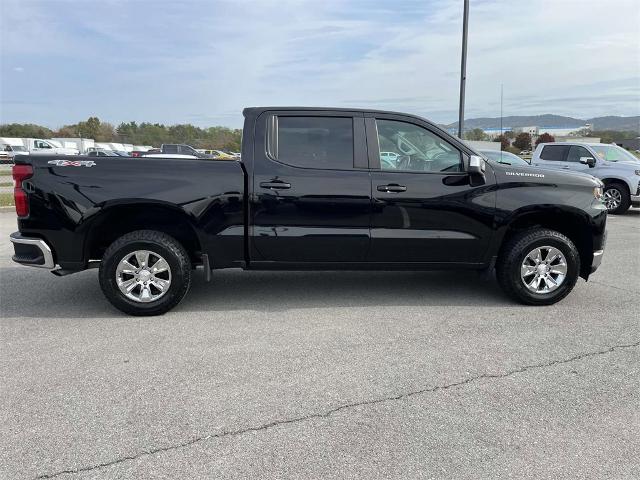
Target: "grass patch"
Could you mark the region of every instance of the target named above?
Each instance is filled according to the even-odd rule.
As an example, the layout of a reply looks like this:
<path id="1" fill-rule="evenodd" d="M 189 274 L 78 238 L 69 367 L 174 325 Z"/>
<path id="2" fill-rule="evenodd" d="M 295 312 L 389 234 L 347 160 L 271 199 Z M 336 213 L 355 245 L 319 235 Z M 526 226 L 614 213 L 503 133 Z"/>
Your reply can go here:
<path id="1" fill-rule="evenodd" d="M 0 179 L 0 187 L 9 187 L 13 186 L 13 182 L 7 182 Z"/>
<path id="2" fill-rule="evenodd" d="M 13 206 L 14 202 L 13 193 L 0 193 L 0 206 Z"/>

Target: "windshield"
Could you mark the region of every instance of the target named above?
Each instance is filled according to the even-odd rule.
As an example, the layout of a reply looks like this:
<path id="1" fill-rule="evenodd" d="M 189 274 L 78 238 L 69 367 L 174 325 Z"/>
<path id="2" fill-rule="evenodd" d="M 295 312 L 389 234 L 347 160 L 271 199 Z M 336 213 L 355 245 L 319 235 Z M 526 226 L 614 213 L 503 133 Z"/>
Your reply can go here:
<path id="1" fill-rule="evenodd" d="M 605 146 L 601 145 L 592 145 L 591 148 L 595 151 L 599 158 L 608 161 L 612 162 L 623 161 L 629 161 L 640 162 L 640 160 L 632 154 L 626 150 L 616 145 L 609 145 Z"/>
<path id="2" fill-rule="evenodd" d="M 509 152 L 500 151 L 496 151 L 482 150 L 481 152 L 487 159 L 498 163 L 512 165 L 527 166 L 531 166 L 527 161 L 516 155 Z"/>

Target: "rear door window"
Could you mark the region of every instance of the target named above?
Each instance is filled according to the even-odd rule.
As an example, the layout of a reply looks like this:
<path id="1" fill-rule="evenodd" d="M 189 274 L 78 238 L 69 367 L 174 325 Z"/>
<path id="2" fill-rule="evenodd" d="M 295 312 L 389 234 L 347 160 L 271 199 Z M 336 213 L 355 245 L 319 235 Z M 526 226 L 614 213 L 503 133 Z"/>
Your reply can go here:
<path id="1" fill-rule="evenodd" d="M 304 116 L 278 116 L 273 127 L 277 129 L 277 139 L 269 149 L 270 155 L 279 162 L 296 167 L 320 169 L 352 169 L 354 162 L 354 146 L 353 121 L 352 117 Z"/>
<path id="2" fill-rule="evenodd" d="M 547 145 L 544 146 L 540 155 L 540 159 L 550 161 L 565 161 L 570 146 L 564 145 Z"/>

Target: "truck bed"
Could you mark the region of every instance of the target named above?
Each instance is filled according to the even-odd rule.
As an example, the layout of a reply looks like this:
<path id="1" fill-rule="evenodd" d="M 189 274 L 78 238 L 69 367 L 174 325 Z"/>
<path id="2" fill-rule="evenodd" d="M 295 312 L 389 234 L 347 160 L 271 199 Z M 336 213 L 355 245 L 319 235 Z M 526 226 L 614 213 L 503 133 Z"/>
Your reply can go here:
<path id="1" fill-rule="evenodd" d="M 197 252 L 216 250 L 224 253 L 212 260 L 224 266 L 240 265 L 244 258 L 245 190 L 245 172 L 241 162 L 196 159 L 60 156 L 21 156 L 16 162 L 33 165 L 33 176 L 22 183 L 29 194 L 31 211 L 28 217 L 18 219 L 21 234 L 40 237 L 58 246 L 55 261 L 64 269 L 86 268 L 87 258 L 99 258 L 100 251 L 86 252 L 83 244 L 92 241 L 96 235 L 105 235 L 105 245 L 118 229 L 118 222 L 138 222 L 142 225 L 157 222 L 175 225 L 177 236 L 191 228 L 189 235 L 195 235 L 198 246 Z"/>

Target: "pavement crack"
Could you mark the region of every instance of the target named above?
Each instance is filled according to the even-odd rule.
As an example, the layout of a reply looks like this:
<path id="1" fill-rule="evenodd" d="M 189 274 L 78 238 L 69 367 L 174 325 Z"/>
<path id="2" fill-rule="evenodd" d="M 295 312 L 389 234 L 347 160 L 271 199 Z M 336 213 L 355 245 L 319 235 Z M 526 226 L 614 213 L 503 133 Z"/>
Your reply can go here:
<path id="1" fill-rule="evenodd" d="M 452 383 L 425 388 L 385 397 L 344 404 L 324 411 L 287 419 L 276 420 L 257 426 L 225 431 L 194 438 L 188 441 L 168 446 L 149 449 L 130 455 L 123 456 L 107 462 L 38 475 L 36 479 L 50 479 L 65 475 L 84 473 L 138 459 L 143 457 L 184 448 L 209 440 L 240 435 L 251 432 L 256 432 L 283 425 L 292 424 L 318 418 L 326 418 L 340 411 L 359 407 L 379 404 L 401 400 L 415 396 L 462 386 L 479 381 L 506 378 L 521 373 L 537 369 L 542 369 L 558 365 L 565 364 L 587 358 L 608 354 L 620 349 L 634 348 L 640 346 L 640 340 L 633 343 L 615 345 L 602 350 L 588 352 L 561 359 L 552 360 L 547 362 L 526 365 L 501 373 L 486 373 L 474 376 Z"/>
<path id="2" fill-rule="evenodd" d="M 611 288 L 622 291 L 630 293 L 635 294 L 637 295 L 639 292 L 632 290 L 612 285 L 602 282 L 594 280 L 590 280 L 590 283 L 593 283 Z"/>

